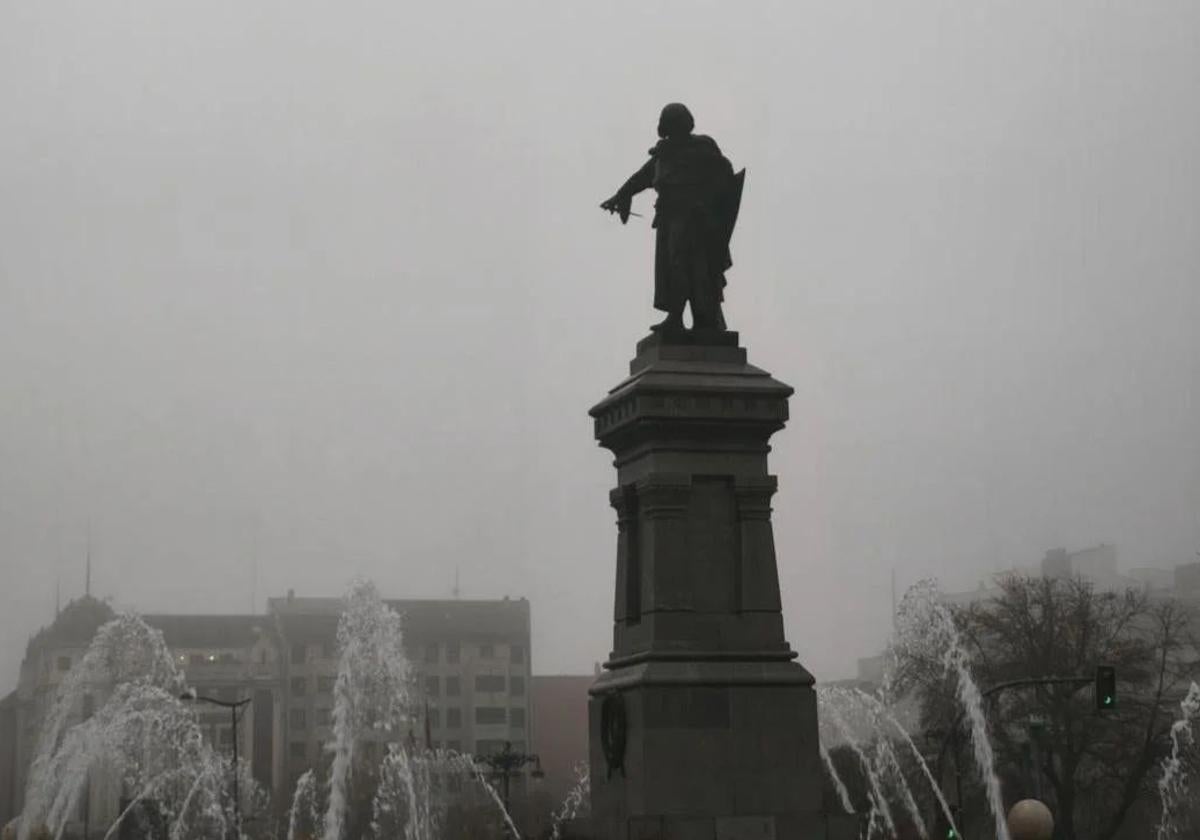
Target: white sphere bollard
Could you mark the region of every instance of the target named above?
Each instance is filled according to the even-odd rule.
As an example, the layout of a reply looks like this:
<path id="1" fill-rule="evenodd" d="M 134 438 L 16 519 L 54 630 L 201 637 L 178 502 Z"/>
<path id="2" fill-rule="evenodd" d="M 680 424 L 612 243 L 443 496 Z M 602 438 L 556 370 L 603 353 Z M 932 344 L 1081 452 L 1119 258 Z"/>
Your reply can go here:
<path id="1" fill-rule="evenodd" d="M 1054 827 L 1054 819 L 1048 807 L 1037 799 L 1027 799 L 1017 802 L 1010 810 L 1007 817 L 1007 824 L 1012 840 L 1051 840 Z"/>

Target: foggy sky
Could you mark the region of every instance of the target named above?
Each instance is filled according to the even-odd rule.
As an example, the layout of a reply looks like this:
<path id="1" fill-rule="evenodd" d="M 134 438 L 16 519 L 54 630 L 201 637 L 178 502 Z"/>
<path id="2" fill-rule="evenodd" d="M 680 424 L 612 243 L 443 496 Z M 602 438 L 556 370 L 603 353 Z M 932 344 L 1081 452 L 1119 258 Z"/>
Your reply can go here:
<path id="1" fill-rule="evenodd" d="M 65 599 L 79 595 L 90 528 L 94 593 L 143 611 L 239 612 L 281 593 L 339 594 L 354 575 L 370 575 L 389 597 L 448 597 L 457 567 L 465 597 L 527 596 L 533 604 L 535 673 L 586 672 L 610 650 L 615 544 L 610 456 L 593 443 L 587 409 L 618 381 L 650 322 L 652 235 L 645 218 L 623 227 L 596 206 L 645 160 L 661 105 L 683 100 L 748 180 L 727 290 L 727 315 L 756 363 L 795 387 L 790 425 L 774 439 L 775 523 L 789 640 L 820 679 L 846 676 L 887 637 L 892 568 L 902 587 L 928 574 L 965 589 L 993 570 L 1035 563 L 1047 548 L 1116 543 L 1123 567 L 1187 563 L 1200 547 L 1200 169 L 1200 6 L 1193 2 L 580 3 L 231 2 L 3 2 L 0 10 L 0 690 L 14 686 L 26 638 L 53 617 L 56 581 Z"/>

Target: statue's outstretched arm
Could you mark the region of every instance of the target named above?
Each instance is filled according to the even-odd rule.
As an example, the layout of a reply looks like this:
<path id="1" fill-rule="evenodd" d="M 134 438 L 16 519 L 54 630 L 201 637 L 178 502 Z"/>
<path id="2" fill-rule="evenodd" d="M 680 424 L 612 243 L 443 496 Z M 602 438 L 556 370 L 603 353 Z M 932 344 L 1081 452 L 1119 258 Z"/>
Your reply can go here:
<path id="1" fill-rule="evenodd" d="M 651 159 L 624 183 L 617 193 L 600 205 L 602 209 L 619 214 L 623 224 L 627 222 L 631 209 L 631 201 L 633 196 L 651 187 L 653 183 L 655 168 L 653 159 Z"/>

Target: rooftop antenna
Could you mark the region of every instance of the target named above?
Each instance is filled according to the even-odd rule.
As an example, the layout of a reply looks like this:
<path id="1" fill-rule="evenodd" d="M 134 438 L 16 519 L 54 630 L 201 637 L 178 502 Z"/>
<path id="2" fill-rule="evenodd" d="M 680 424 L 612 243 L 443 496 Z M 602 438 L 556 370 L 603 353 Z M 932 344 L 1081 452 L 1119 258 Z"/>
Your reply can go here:
<path id="1" fill-rule="evenodd" d="M 896 571 L 894 567 L 891 570 L 891 594 L 892 608 L 893 630 L 895 632 L 898 626 L 897 613 L 897 599 L 896 576 Z"/>
<path id="2" fill-rule="evenodd" d="M 452 589 L 452 595 L 454 599 L 459 599 L 461 593 L 459 579 L 459 567 L 455 566 L 455 572 L 454 583 Z"/>
<path id="3" fill-rule="evenodd" d="M 55 615 L 56 621 L 59 616 L 61 611 L 61 580 L 56 580 L 55 597 Z"/>
<path id="4" fill-rule="evenodd" d="M 91 531 L 91 522 L 89 517 L 87 524 L 86 536 L 85 563 L 85 597 L 91 597 L 91 550 L 92 546 Z"/>
<path id="5" fill-rule="evenodd" d="M 258 558 L 258 530 L 256 521 L 252 536 L 252 555 L 250 605 L 250 613 L 254 615 L 257 611 Z"/>

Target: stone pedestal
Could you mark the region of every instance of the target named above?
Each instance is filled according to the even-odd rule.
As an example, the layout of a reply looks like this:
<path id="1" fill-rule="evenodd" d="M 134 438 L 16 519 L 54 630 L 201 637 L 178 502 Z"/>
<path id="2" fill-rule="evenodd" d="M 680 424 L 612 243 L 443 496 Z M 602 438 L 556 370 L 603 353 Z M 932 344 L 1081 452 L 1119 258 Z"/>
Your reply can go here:
<path id="1" fill-rule="evenodd" d="M 591 410 L 598 441 L 614 453 L 618 486 L 609 494 L 618 522 L 613 652 L 592 689 L 589 704 L 592 834 L 605 840 L 811 840 L 854 835 L 831 832 L 822 813 L 822 778 L 813 677 L 798 663 L 784 636 L 770 506 L 777 480 L 767 472 L 768 439 L 786 423 L 791 388 L 748 363 L 734 332 L 669 343 L 654 335 L 640 342 L 628 376 Z"/>

